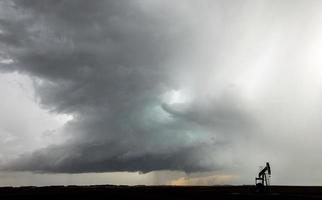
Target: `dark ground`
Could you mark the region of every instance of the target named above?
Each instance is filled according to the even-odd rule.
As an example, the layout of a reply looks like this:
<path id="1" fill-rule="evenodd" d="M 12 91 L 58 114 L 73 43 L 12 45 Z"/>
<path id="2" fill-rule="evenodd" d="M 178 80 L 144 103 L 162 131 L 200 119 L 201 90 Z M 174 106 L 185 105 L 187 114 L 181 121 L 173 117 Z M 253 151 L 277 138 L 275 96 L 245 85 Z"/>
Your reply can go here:
<path id="1" fill-rule="evenodd" d="M 101 185 L 99 186 L 60 186 L 38 187 L 4 187 L 0 188 L 0 200 L 4 199 L 94 199 L 150 199 L 148 200 L 157 199 L 220 199 L 255 199 L 259 200 L 272 199 L 322 199 L 322 187 L 300 186 L 271 186 L 260 192 L 253 186 L 187 186 L 183 187 L 179 186 L 121 186 Z"/>

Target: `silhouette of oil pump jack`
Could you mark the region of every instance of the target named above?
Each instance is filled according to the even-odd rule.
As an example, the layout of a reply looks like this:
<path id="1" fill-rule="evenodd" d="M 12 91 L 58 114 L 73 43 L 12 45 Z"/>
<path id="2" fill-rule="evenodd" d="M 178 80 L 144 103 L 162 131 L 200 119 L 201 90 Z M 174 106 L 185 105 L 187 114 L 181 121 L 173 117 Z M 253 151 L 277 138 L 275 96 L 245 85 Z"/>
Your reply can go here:
<path id="1" fill-rule="evenodd" d="M 258 177 L 255 177 L 255 183 L 257 187 L 268 186 L 269 184 L 269 179 L 271 175 L 271 170 L 270 166 L 268 162 L 266 162 L 266 166 L 259 172 Z M 267 176 L 268 174 L 268 178 Z"/>

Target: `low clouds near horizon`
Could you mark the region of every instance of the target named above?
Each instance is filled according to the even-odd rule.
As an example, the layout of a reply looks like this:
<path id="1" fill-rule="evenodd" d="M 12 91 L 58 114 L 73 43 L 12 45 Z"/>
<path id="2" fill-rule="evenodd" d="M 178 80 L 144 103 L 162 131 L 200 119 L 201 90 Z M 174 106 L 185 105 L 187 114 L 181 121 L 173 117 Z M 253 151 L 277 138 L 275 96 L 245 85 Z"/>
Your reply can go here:
<path id="1" fill-rule="evenodd" d="M 56 133 L 46 133 L 51 137 L 57 134 L 60 139 L 49 141 L 36 149 L 29 147 L 32 140 L 25 142 L 26 151 L 0 161 L 2 170 L 56 173 L 118 172 L 147 172 L 165 170 L 193 173 L 202 172 L 223 172 L 222 177 L 239 177 L 247 182 L 246 176 L 256 175 L 257 166 L 270 160 L 277 176 L 276 181 L 282 183 L 309 183 L 313 175 L 309 171 L 315 171 L 322 176 L 321 164 L 317 159 L 319 150 L 318 141 L 322 139 L 320 122 L 322 115 L 321 93 L 322 59 L 320 51 L 322 44 L 320 23 L 322 16 L 318 11 L 322 4 L 317 1 L 286 1 L 282 2 L 264 1 L 180 1 L 176 2 L 139 0 L 133 1 L 70 1 L 33 0 L 29 1 L 4 1 L 0 3 L 0 72 L 6 74 L 18 73 L 29 78 L 34 91 L 34 98 L 38 105 L 52 114 L 70 116 Z M 300 163 L 297 169 L 288 170 L 296 160 L 303 160 L 307 163 Z M 306 173 L 295 180 L 292 176 L 298 173 L 304 168 Z M 178 182 L 198 182 L 200 179 L 182 179 Z M 31 130 L 25 138 L 34 138 Z M 312 183 L 321 183 L 322 179 L 314 179 Z"/>

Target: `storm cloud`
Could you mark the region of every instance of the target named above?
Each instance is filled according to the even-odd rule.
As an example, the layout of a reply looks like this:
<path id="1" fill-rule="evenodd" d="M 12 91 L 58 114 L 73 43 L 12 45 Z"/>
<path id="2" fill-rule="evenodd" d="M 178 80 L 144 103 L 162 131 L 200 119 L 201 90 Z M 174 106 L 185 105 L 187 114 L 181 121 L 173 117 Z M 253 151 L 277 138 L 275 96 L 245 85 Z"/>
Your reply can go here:
<path id="1" fill-rule="evenodd" d="M 238 179 L 236 183 L 252 183 L 258 165 L 270 160 L 278 183 L 321 183 L 316 177 L 322 173 L 318 156 L 321 151 L 321 96 L 322 56 L 321 1 L 241 1 L 179 0 L 175 2 L 159 0 L 108 1 L 64 0 L 31 0 L 27 1 L 1 1 L 0 6 L 0 72 L 4 74 L 20 74 L 29 78 L 35 93 L 35 100 L 39 106 L 54 115 L 67 115 L 70 120 L 54 133 L 47 133 L 48 137 L 59 133 L 61 140 L 43 145 L 36 150 L 30 147 L 34 136 L 30 130 L 23 136 L 27 139 L 26 150 L 5 160 L 0 156 L 0 165 L 3 170 L 57 173 L 114 172 L 118 171 L 147 172 L 162 170 L 223 174 Z M 178 178 L 186 183 L 191 179 Z M 297 168 L 292 167 L 297 161 Z"/>
<path id="2" fill-rule="evenodd" d="M 183 95 L 181 83 L 177 78 L 182 76 L 175 65 L 189 49 L 193 49 L 195 38 L 194 22 L 185 16 L 193 14 L 193 4 L 189 5 L 185 2 L 177 2 L 181 9 L 173 8 L 170 3 L 138 1 L 16 1 L 3 3 L 10 12 L 1 19 L 1 52 L 14 62 L 1 65 L 2 72 L 17 72 L 29 75 L 33 80 L 38 102 L 42 107 L 54 113 L 62 113 L 72 115 L 73 119 L 66 124 L 63 132 L 68 140 L 61 144 L 57 144 L 23 155 L 19 158 L 6 164 L 4 168 L 12 170 L 48 172 L 64 172 L 75 173 L 82 172 L 137 171 L 146 172 L 157 170 L 208 171 L 220 168 L 214 157 L 221 142 L 225 140 L 223 136 L 237 131 L 242 132 L 249 124 L 247 113 L 234 102 L 228 94 L 215 98 L 199 97 L 182 102 L 170 102 L 175 95 Z"/>

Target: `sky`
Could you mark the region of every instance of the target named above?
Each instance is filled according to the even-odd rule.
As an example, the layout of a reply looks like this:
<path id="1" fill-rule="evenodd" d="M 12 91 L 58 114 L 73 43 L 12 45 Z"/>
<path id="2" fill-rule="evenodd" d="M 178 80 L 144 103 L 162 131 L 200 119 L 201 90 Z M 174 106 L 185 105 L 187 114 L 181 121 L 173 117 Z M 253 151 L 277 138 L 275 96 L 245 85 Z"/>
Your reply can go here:
<path id="1" fill-rule="evenodd" d="M 194 185 L 253 184 L 260 167 L 270 162 L 272 170 L 271 184 L 282 185 L 322 185 L 322 162 L 319 155 L 322 150 L 322 33 L 322 2 L 317 0 L 287 0 L 283 1 L 265 0 L 179 0 L 175 2 L 168 0 L 96 0 L 92 1 L 82 0 L 2 0 L 0 7 L 0 186 L 89 184 L 168 185 Z"/>

